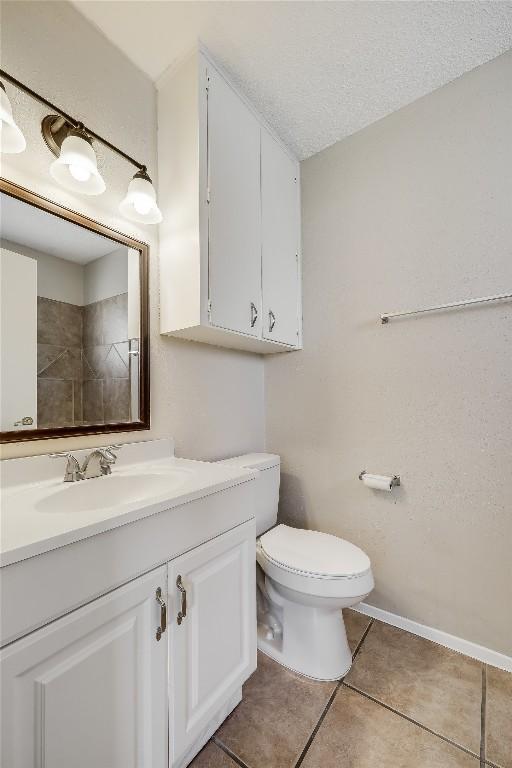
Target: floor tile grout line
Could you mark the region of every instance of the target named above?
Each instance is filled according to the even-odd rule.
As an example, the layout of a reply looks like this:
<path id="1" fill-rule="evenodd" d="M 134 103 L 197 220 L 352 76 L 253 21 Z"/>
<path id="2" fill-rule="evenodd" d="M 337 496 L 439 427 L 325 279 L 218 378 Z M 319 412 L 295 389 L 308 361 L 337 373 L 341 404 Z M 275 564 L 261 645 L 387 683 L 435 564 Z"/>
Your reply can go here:
<path id="1" fill-rule="evenodd" d="M 249 768 L 248 764 L 247 764 L 240 758 L 215 735 L 210 740 L 223 751 L 241 768 Z"/>
<path id="2" fill-rule="evenodd" d="M 336 696 L 339 689 L 343 683 L 344 677 L 337 682 L 335 687 L 330 696 L 328 701 L 321 714 L 299 757 L 294 766 L 294 768 L 300 768 L 300 767 L 324 720 Z M 371 619 L 361 637 L 352 656 L 352 665 L 354 661 L 374 621 L 375 620 Z"/>
<path id="3" fill-rule="evenodd" d="M 342 679 L 336 682 L 336 684 L 316 724 L 294 766 L 294 768 L 299 768 L 301 765 L 307 753 L 331 706 L 342 683 Z"/>
<path id="4" fill-rule="evenodd" d="M 480 756 L 466 747 L 435 731 L 427 726 L 386 704 L 378 699 L 346 682 L 342 681 L 342 683 L 345 687 L 379 705 L 396 715 L 427 732 L 439 738 L 449 744 L 464 752 L 474 758 L 479 760 Z"/>
<path id="5" fill-rule="evenodd" d="M 355 660 L 369 632 L 373 625 L 375 620 L 372 618 L 367 626 L 360 639 L 356 646 L 356 648 L 352 656 L 352 665 Z"/>
<path id="6" fill-rule="evenodd" d="M 480 768 L 485 768 L 486 748 L 486 708 L 487 686 L 487 669 L 486 664 L 482 664 L 482 680 L 481 703 L 481 728 L 480 751 Z"/>

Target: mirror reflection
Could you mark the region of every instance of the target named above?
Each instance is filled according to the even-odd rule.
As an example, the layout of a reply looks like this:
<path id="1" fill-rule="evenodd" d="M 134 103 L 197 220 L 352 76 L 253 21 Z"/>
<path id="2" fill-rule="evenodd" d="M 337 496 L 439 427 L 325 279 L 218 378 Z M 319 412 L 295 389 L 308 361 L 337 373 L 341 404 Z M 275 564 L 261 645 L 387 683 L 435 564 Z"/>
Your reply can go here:
<path id="1" fill-rule="evenodd" d="M 121 243 L 2 192 L 0 199 L 1 361 L 0 418 L 2 431 L 72 427 L 137 421 L 139 417 L 140 273 L 140 252 Z"/>

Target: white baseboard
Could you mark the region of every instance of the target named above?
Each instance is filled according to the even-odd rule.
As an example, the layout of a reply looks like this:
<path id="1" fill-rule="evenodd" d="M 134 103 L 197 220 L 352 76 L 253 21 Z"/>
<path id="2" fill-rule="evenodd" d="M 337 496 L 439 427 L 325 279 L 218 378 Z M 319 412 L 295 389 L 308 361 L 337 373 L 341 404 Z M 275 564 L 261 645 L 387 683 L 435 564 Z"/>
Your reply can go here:
<path id="1" fill-rule="evenodd" d="M 512 673 L 512 657 L 508 656 L 455 636 L 438 629 L 430 627 L 365 603 L 360 603 L 352 609 L 356 611 L 434 642 L 490 665 Z"/>

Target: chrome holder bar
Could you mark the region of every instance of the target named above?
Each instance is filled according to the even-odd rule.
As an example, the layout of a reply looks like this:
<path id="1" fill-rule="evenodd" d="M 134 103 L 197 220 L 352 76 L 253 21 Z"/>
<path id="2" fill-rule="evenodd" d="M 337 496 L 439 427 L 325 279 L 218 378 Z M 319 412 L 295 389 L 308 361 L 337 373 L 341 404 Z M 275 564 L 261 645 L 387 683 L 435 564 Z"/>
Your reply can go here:
<path id="1" fill-rule="evenodd" d="M 397 487 L 401 485 L 401 479 L 399 475 L 395 475 L 391 477 L 390 483 L 390 487 Z M 366 470 L 362 470 L 359 474 L 359 480 L 363 481 L 363 477 L 367 474 L 368 474 Z"/>
<path id="2" fill-rule="evenodd" d="M 390 319 L 407 316 L 455 308 L 504 300 L 508 300 L 512 299 L 512 293 L 507 293 L 486 297 L 466 300 L 458 302 L 454 302 L 425 308 L 416 310 L 412 310 L 394 313 L 389 313 L 381 314 L 380 318 L 382 324 L 387 324 Z"/>

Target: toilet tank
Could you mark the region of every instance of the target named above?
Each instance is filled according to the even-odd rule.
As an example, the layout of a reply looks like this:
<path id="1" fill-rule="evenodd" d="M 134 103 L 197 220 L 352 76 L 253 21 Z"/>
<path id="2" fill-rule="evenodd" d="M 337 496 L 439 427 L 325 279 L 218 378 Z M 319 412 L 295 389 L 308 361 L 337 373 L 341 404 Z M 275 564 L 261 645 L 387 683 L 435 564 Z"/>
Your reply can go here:
<path id="1" fill-rule="evenodd" d="M 280 477 L 280 457 L 274 454 L 260 453 L 253 453 L 222 460 L 221 463 L 243 468 L 258 470 L 256 512 L 256 531 L 259 536 L 277 523 Z"/>

